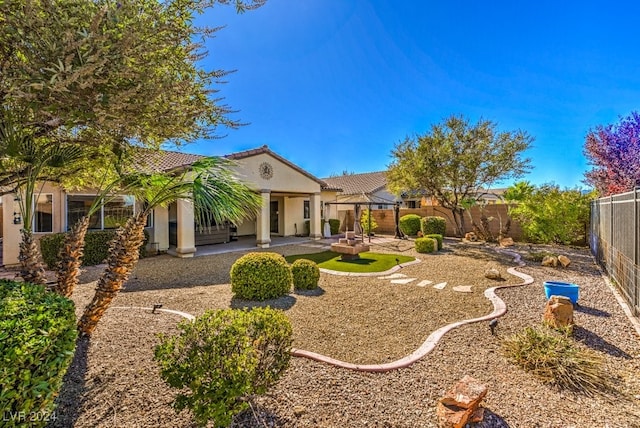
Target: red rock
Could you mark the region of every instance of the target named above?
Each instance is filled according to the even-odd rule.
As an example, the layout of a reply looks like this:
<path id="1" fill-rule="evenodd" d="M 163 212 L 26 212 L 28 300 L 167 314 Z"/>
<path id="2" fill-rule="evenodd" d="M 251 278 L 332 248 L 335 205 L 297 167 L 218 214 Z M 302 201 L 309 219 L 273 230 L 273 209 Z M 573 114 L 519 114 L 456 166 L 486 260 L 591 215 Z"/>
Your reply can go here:
<path id="1" fill-rule="evenodd" d="M 436 411 L 439 427 L 444 428 L 462 428 L 466 425 L 470 418 L 472 413 L 471 409 L 464 409 L 460 407 L 446 405 L 441 402 L 438 402 Z"/>
<path id="2" fill-rule="evenodd" d="M 470 376 L 466 375 L 453 386 L 439 401 L 446 405 L 461 407 L 465 409 L 476 409 L 481 401 L 487 393 L 487 387 L 478 380 Z"/>
<path id="3" fill-rule="evenodd" d="M 546 303 L 543 319 L 544 323 L 549 326 L 555 328 L 572 326 L 574 324 L 573 315 L 573 305 L 570 299 L 564 296 L 558 296 L 552 295 Z"/>

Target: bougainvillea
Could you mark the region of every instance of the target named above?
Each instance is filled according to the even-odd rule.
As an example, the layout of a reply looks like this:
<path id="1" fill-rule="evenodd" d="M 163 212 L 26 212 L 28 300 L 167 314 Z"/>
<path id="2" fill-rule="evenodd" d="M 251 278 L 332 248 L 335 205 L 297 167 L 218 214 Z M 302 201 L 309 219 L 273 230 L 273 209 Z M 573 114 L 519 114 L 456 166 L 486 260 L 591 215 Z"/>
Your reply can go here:
<path id="1" fill-rule="evenodd" d="M 585 174 L 587 183 L 593 185 L 600 194 L 604 196 L 633 190 L 640 182 L 640 113 L 632 112 L 628 117 L 620 119 L 618 124 L 604 126 L 600 125 L 587 134 L 584 153 L 593 168 Z"/>

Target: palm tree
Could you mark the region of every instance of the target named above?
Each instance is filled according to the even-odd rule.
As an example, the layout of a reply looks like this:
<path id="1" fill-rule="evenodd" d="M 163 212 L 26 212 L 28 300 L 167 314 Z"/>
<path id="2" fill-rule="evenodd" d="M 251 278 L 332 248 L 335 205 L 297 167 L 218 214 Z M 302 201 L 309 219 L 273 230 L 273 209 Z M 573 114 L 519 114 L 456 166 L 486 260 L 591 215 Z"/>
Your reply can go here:
<path id="1" fill-rule="evenodd" d="M 77 144 L 50 144 L 44 139 L 35 137 L 33 131 L 19 125 L 8 110 L 4 109 L 0 121 L 0 157 L 2 165 L 2 176 L 3 184 L 9 186 L 11 190 L 16 196 L 22 216 L 23 226 L 20 232 L 22 239 L 20 245 L 19 259 L 21 266 L 20 274 L 24 281 L 39 284 L 46 284 L 45 270 L 39 247 L 33 236 L 34 202 L 40 194 L 39 184 L 45 181 L 56 181 L 66 174 L 71 174 L 77 161 L 81 159 L 83 152 Z"/>
<path id="2" fill-rule="evenodd" d="M 164 206 L 179 199 L 188 199 L 193 202 L 196 223 L 200 226 L 207 227 L 229 221 L 236 223 L 255 214 L 262 203 L 259 195 L 235 177 L 231 168 L 233 162 L 220 158 L 208 158 L 192 164 L 189 170 L 184 170 L 177 174 L 145 174 L 141 173 L 128 175 L 125 180 L 126 185 L 136 189 L 135 195 L 139 201 L 144 202 L 143 209 L 134 217 L 129 219 L 124 227 L 119 229 L 110 245 L 107 266 L 99 279 L 93 299 L 85 309 L 78 326 L 81 333 L 91 335 L 104 313 L 125 283 L 138 260 L 139 249 L 144 241 L 144 228 L 149 214 L 154 207 Z"/>

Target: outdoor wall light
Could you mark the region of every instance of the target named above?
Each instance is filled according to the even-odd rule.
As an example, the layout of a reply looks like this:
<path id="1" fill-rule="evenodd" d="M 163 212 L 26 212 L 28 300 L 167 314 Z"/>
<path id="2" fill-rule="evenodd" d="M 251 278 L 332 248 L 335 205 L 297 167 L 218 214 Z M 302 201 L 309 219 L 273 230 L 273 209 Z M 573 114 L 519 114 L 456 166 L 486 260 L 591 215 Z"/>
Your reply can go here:
<path id="1" fill-rule="evenodd" d="M 17 225 L 17 224 L 21 224 L 22 220 L 20 215 L 19 213 L 14 211 L 13 216 L 13 223 Z"/>
<path id="2" fill-rule="evenodd" d="M 15 202 L 20 202 L 21 200 L 21 198 L 19 194 L 15 194 L 14 199 Z"/>

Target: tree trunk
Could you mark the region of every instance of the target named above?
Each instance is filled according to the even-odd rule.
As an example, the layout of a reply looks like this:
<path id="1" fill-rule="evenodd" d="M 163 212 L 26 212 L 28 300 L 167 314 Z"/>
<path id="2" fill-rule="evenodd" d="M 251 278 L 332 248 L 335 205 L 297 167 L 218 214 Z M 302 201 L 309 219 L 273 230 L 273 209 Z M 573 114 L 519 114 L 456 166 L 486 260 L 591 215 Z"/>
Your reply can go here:
<path id="1" fill-rule="evenodd" d="M 18 259 L 21 265 L 20 275 L 25 282 L 36 284 L 45 285 L 46 283 L 45 269 L 41 257 L 39 246 L 37 242 L 35 242 L 32 232 L 25 229 L 21 229 L 22 240 L 19 246 L 20 250 Z"/>
<path id="2" fill-rule="evenodd" d="M 78 278 L 84 252 L 86 234 L 89 224 L 89 217 L 83 216 L 71 229 L 66 235 L 63 245 L 59 253 L 56 275 L 57 279 L 54 291 L 66 297 L 71 297 L 75 287 L 79 282 Z"/>
<path id="3" fill-rule="evenodd" d="M 95 294 L 91 302 L 85 309 L 78 326 L 80 333 L 87 335 L 91 335 L 104 313 L 108 308 L 111 302 L 123 286 L 137 262 L 139 257 L 139 250 L 144 241 L 144 229 L 147 218 L 147 214 L 141 214 L 128 220 L 124 228 L 119 229 L 110 245 L 106 269 L 99 279 Z"/>
<path id="4" fill-rule="evenodd" d="M 456 233 L 458 237 L 464 237 L 465 232 L 464 209 L 454 208 L 450 211 L 452 211 L 454 222 L 455 223 Z"/>

